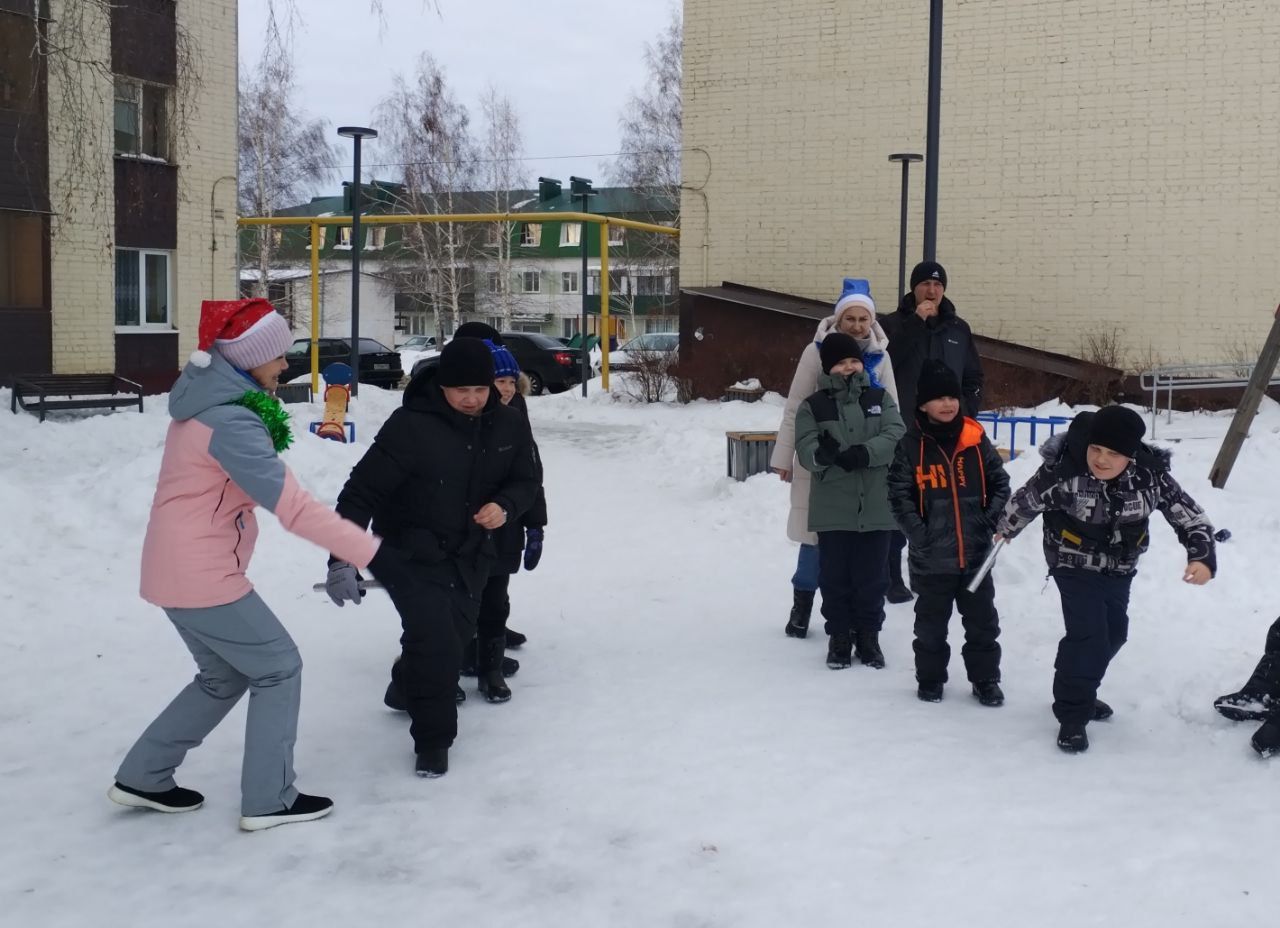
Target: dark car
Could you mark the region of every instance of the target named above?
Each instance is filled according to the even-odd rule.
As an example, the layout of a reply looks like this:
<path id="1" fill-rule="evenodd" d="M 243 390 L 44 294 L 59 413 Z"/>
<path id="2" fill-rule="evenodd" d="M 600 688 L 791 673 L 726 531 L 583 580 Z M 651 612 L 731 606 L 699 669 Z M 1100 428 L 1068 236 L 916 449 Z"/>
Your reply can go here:
<path id="1" fill-rule="evenodd" d="M 530 379 L 532 393 L 536 395 L 546 392 L 559 393 L 581 382 L 581 353 L 579 349 L 566 347 L 558 339 L 539 333 L 517 332 L 501 332 L 501 338 L 506 347 L 510 349 L 521 369 Z M 438 356 L 420 359 L 412 368 L 412 376 L 416 377 L 420 372 L 439 363 Z"/>
<path id="2" fill-rule="evenodd" d="M 398 386 L 404 375 L 399 354 L 372 338 L 360 338 L 359 382 L 390 388 Z M 287 369 L 280 381 L 285 382 L 310 373 L 310 339 L 297 339 L 286 353 Z M 319 368 L 322 373 L 329 364 L 336 362 L 350 363 L 350 340 L 345 338 L 320 338 L 319 343 Z"/>

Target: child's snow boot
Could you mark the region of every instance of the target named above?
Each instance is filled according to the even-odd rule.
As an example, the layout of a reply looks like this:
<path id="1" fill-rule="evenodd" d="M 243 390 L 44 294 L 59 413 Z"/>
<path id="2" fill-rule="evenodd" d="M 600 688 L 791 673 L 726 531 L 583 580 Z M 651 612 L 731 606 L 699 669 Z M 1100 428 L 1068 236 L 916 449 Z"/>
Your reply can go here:
<path id="1" fill-rule="evenodd" d="M 505 632 L 505 646 L 509 649 L 517 649 L 524 645 L 527 641 L 527 636 L 517 631 L 507 629 Z"/>
<path id="2" fill-rule="evenodd" d="M 504 680 L 501 668 L 505 643 L 503 638 L 484 639 L 480 644 L 478 675 L 479 690 L 489 703 L 501 703 L 511 700 L 512 692 Z"/>
<path id="3" fill-rule="evenodd" d="M 1057 746 L 1064 752 L 1074 754 L 1087 751 L 1089 743 L 1084 724 L 1072 723 L 1062 723 L 1057 738 Z"/>
<path id="4" fill-rule="evenodd" d="M 1259 755 L 1265 758 L 1270 757 L 1280 752 L 1280 719 L 1274 719 L 1266 722 L 1256 731 L 1251 740 L 1252 747 Z"/>
<path id="5" fill-rule="evenodd" d="M 935 682 L 929 683 L 922 682 L 918 684 L 917 695 L 918 699 L 925 702 L 934 703 L 938 703 L 943 700 L 944 688 L 944 684 Z"/>
<path id="6" fill-rule="evenodd" d="M 1109 719 L 1113 716 L 1114 712 L 1111 706 L 1105 702 L 1099 699 L 1095 699 L 1094 708 L 1092 718 L 1095 721 L 1101 721 Z"/>
<path id="7" fill-rule="evenodd" d="M 857 631 L 855 655 L 862 664 L 873 668 L 880 669 L 885 667 L 885 659 L 878 642 L 878 630 Z"/>
<path id="8" fill-rule="evenodd" d="M 987 707 L 998 707 L 1004 704 L 1004 695 L 997 681 L 984 681 L 972 683 L 973 694 L 980 704 Z"/>
<path id="9" fill-rule="evenodd" d="M 1214 708 L 1223 716 L 1233 721 L 1265 721 L 1273 702 L 1267 694 L 1246 689 L 1218 697 L 1214 702 Z"/>
<path id="10" fill-rule="evenodd" d="M 837 633 L 830 636 L 827 657 L 827 666 L 831 669 L 845 669 L 850 667 L 852 663 L 852 636 L 848 633 Z"/>
<path id="11" fill-rule="evenodd" d="M 423 778 L 437 778 L 446 774 L 448 770 L 448 747 L 429 750 L 416 755 L 415 770 L 416 775 Z"/>
<path id="12" fill-rule="evenodd" d="M 914 598 L 913 594 L 904 582 L 902 574 L 901 557 L 894 558 L 891 553 L 889 563 L 890 585 L 886 593 L 886 600 L 892 604 L 899 604 L 909 602 Z"/>
<path id="13" fill-rule="evenodd" d="M 786 636 L 801 639 L 806 638 L 809 625 L 816 592 L 797 589 L 793 589 L 793 605 L 785 630 Z"/>

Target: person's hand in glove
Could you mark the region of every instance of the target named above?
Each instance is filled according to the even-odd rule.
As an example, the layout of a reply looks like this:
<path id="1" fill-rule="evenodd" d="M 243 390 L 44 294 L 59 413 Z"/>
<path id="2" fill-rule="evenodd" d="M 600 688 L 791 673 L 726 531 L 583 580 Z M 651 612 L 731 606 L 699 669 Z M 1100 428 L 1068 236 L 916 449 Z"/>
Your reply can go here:
<path id="1" fill-rule="evenodd" d="M 354 566 L 342 560 L 331 560 L 325 583 L 325 591 L 336 606 L 343 607 L 348 600 L 359 605 L 364 594 L 360 588 L 361 576 Z"/>
<path id="2" fill-rule="evenodd" d="M 818 448 L 814 454 L 815 463 L 826 468 L 835 464 L 839 453 L 839 444 L 833 436 L 825 432 L 820 432 L 818 440 Z"/>
<path id="3" fill-rule="evenodd" d="M 856 444 L 836 454 L 835 464 L 848 471 L 866 468 L 869 466 L 869 453 L 864 445 Z"/>
<path id="4" fill-rule="evenodd" d="M 526 531 L 526 538 L 523 561 L 524 567 L 528 572 L 536 568 L 542 555 L 544 536 L 544 529 L 540 527 L 528 527 Z"/>

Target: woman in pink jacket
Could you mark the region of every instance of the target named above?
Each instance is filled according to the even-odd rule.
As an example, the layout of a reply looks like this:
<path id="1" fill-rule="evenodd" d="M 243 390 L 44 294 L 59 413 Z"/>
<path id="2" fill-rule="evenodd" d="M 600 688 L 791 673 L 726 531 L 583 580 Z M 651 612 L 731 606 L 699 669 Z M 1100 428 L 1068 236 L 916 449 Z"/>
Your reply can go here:
<path id="1" fill-rule="evenodd" d="M 308 495 L 277 455 L 292 442 L 286 413 L 272 394 L 286 365 L 283 356 L 292 339 L 288 325 L 266 300 L 204 301 L 201 311 L 199 345 L 169 396 L 170 423 L 143 550 L 141 595 L 164 610 L 193 656 L 199 672 L 144 732 L 122 762 L 108 797 L 120 804 L 169 812 L 192 811 L 202 806 L 202 794 L 176 786 L 173 775 L 189 749 L 199 745 L 248 690 L 250 694 L 242 772 L 241 828 L 249 831 L 321 818 L 333 810 L 330 798 L 300 794 L 294 787 L 293 755 L 299 707 L 301 660 L 294 641 L 245 576 L 257 536 L 254 507 L 269 509 L 286 529 L 394 583 L 400 555 Z"/>

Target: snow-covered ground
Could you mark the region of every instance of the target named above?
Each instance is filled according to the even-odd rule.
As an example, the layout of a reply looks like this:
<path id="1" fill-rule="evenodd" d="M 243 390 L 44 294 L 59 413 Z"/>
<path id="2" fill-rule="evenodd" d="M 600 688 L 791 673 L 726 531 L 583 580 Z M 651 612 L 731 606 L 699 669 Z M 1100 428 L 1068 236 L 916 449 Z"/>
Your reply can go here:
<path id="1" fill-rule="evenodd" d="M 285 534 L 267 514 L 251 577 L 299 642 L 307 666 L 297 764 L 300 788 L 334 796 L 338 810 L 327 820 L 247 836 L 236 829 L 243 706 L 186 761 L 178 780 L 207 794 L 204 810 L 174 817 L 122 809 L 104 798 L 116 764 L 135 736 L 193 674 L 189 657 L 160 611 L 137 598 L 138 558 L 167 422 L 163 398 L 149 399 L 146 414 L 8 418 L 0 464 L 0 565 L 0 670 L 0 910 L 10 926 L 344 925 L 682 926 L 1229 926 L 1267 923 L 1278 909 L 1280 762 L 1261 762 L 1246 744 L 1253 726 L 1228 724 L 1211 710 L 1212 698 L 1244 681 L 1280 604 L 1273 557 L 1280 520 L 1280 409 L 1268 402 L 1224 492 L 1205 479 L 1229 416 L 1179 415 L 1159 433 L 1175 450 L 1174 473 L 1234 537 L 1220 548 L 1221 577 L 1202 589 L 1179 583 L 1183 555 L 1162 521 L 1134 588 L 1131 636 L 1102 689 L 1117 716 L 1091 727 L 1092 750 L 1074 758 L 1057 751 L 1048 703 L 1060 614 L 1033 529 L 997 565 L 1007 705 L 985 710 L 968 696 L 957 649 L 946 701 L 930 706 L 914 699 L 910 606 L 891 606 L 883 639 L 889 667 L 829 672 L 821 629 L 802 642 L 783 637 L 795 548 L 784 538 L 787 488 L 770 475 L 735 483 L 725 478 L 725 430 L 774 428 L 781 402 L 641 406 L 611 401 L 597 390 L 585 402 L 575 391 L 530 402 L 546 467 L 551 518 L 542 566 L 513 580 L 513 627 L 529 635 L 510 704 L 464 703 L 449 775 L 433 782 L 415 778 L 405 718 L 380 705 L 399 625 L 384 596 L 339 611 L 310 586 L 323 577 L 325 553 Z M 331 501 L 366 445 L 340 446 L 302 434 L 286 458 L 307 487 Z M 365 387 L 353 409 L 367 443 L 399 395 Z M 1032 454 L 1010 465 L 1015 485 L 1035 468 Z M 299 434 L 320 407 L 296 407 Z"/>

